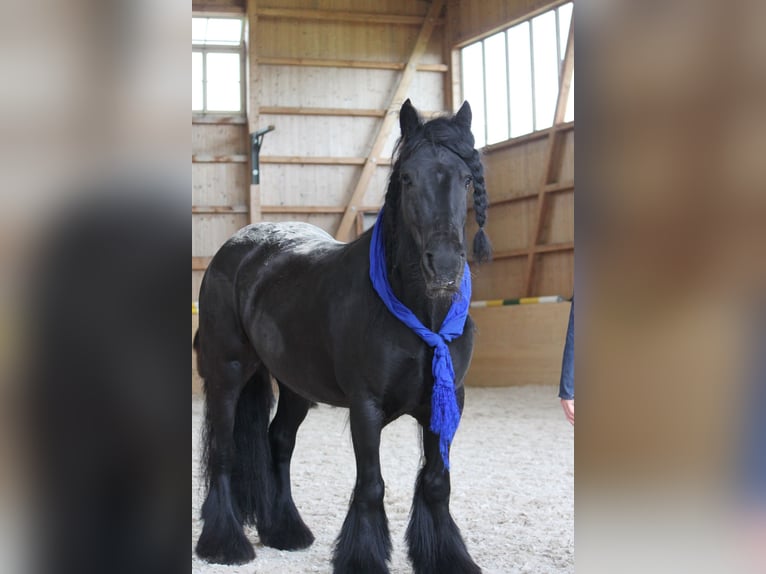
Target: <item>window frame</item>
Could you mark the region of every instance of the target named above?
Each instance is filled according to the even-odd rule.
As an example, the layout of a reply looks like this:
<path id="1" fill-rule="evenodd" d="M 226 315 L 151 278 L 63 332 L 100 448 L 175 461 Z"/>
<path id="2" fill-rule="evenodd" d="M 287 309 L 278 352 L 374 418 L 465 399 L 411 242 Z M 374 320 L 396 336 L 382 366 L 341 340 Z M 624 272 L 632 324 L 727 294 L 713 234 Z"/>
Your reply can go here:
<path id="1" fill-rule="evenodd" d="M 483 147 L 490 147 L 504 144 L 519 138 L 527 138 L 536 134 L 542 133 L 554 126 L 538 127 L 536 101 L 534 70 L 534 36 L 532 20 L 539 16 L 553 10 L 555 21 L 556 52 L 558 57 L 558 72 L 556 82 L 558 93 L 561 88 L 561 73 L 567 45 L 562 45 L 561 36 L 561 25 L 559 9 L 566 4 L 572 3 L 572 14 L 570 18 L 574 18 L 574 0 L 557 0 L 509 21 L 488 31 L 457 43 L 453 48 L 453 56 L 452 61 L 458 65 L 453 67 L 453 85 L 457 86 L 456 94 L 458 98 L 453 98 L 454 105 L 461 103 L 465 98 L 462 52 L 465 48 L 475 44 L 481 43 L 482 60 L 483 96 L 483 113 L 484 143 Z M 512 117 L 510 103 L 510 85 L 511 81 L 510 74 L 506 71 L 506 85 L 508 124 L 508 136 L 505 140 L 501 140 L 491 143 L 487 143 L 488 130 L 488 115 L 486 81 L 487 73 L 484 41 L 489 38 L 503 32 L 505 42 L 506 68 L 508 67 L 508 32 L 511 28 L 527 22 L 529 28 L 530 68 L 531 79 L 532 131 L 515 136 L 511 136 Z"/>
<path id="2" fill-rule="evenodd" d="M 243 15 L 200 13 L 192 13 L 192 18 L 223 19 L 237 20 L 241 22 L 240 40 L 238 45 L 209 43 L 201 44 L 192 44 L 192 53 L 200 53 L 202 57 L 202 109 L 192 109 L 192 114 L 199 116 L 217 115 L 222 116 L 230 116 L 234 115 L 245 116 L 247 107 L 246 103 L 247 41 L 247 21 Z M 240 105 L 239 110 L 207 110 L 207 56 L 211 53 L 239 53 L 240 77 Z"/>

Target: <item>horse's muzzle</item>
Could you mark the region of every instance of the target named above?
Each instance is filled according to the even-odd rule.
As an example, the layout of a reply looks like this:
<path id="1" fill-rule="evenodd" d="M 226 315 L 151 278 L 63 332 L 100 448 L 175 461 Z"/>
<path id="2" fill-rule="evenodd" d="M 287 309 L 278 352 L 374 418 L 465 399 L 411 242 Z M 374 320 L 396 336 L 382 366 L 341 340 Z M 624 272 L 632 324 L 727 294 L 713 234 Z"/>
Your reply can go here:
<path id="1" fill-rule="evenodd" d="M 428 245 L 422 257 L 422 267 L 427 290 L 429 296 L 452 295 L 458 291 L 464 268 L 465 258 L 465 253 L 460 243 L 449 241 Z"/>

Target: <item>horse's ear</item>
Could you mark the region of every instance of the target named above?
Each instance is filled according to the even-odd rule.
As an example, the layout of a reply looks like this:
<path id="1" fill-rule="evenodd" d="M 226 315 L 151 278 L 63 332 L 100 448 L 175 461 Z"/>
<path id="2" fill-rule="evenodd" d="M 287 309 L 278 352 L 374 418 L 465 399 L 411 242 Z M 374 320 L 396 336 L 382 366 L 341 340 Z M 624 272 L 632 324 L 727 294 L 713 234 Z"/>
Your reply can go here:
<path id="1" fill-rule="evenodd" d="M 468 101 L 464 101 L 464 102 L 454 117 L 457 122 L 470 130 L 472 119 L 472 113 L 470 105 Z"/>
<path id="2" fill-rule="evenodd" d="M 399 116 L 401 132 L 402 137 L 405 138 L 412 134 L 420 125 L 420 121 L 417 112 L 408 97 L 401 107 Z"/>

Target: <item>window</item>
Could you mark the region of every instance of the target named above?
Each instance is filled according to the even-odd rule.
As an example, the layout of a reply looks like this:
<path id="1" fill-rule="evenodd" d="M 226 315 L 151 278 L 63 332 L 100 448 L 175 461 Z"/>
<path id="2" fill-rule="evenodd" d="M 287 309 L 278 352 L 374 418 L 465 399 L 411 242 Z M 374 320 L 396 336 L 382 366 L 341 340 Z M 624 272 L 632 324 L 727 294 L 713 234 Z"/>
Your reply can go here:
<path id="1" fill-rule="evenodd" d="M 461 61 L 463 98 L 470 102 L 473 112 L 473 130 L 477 147 L 483 146 L 551 127 L 559 88 L 560 76 L 572 13 L 572 2 L 569 2 L 465 47 L 461 51 Z M 569 93 L 564 121 L 573 121 L 573 81 Z"/>
<path id="2" fill-rule="evenodd" d="M 243 112 L 244 92 L 244 44 L 243 37 L 244 31 L 243 20 L 239 18 L 218 18 L 192 17 L 192 112 Z"/>

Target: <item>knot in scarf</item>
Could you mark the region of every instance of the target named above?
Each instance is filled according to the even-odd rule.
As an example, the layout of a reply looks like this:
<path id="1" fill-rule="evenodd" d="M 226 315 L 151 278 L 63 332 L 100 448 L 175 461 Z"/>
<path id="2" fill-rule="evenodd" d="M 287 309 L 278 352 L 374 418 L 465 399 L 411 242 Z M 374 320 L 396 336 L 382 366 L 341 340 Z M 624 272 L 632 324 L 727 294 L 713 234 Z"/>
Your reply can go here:
<path id="1" fill-rule="evenodd" d="M 375 290 L 389 311 L 398 319 L 413 331 L 428 345 L 433 349 L 432 372 L 434 379 L 432 395 L 430 430 L 439 436 L 439 444 L 440 452 L 445 468 L 449 470 L 449 447 L 458 427 L 461 415 L 457 403 L 455 392 L 455 375 L 452 361 L 448 346 L 449 342 L 462 335 L 467 316 L 471 295 L 471 282 L 469 266 L 466 262 L 459 292 L 454 295 L 450 308 L 440 328 L 436 333 L 425 327 L 409 308 L 404 305 L 394 294 L 387 277 L 383 228 L 383 208 L 374 226 L 370 248 L 370 279 Z"/>

